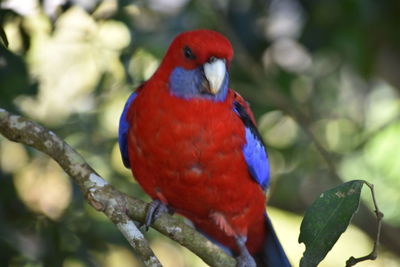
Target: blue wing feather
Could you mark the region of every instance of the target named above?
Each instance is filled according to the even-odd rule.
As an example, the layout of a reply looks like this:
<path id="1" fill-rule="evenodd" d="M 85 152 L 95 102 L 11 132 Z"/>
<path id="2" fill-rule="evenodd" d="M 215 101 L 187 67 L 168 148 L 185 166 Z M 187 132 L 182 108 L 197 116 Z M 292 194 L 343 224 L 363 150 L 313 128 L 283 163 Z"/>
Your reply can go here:
<path id="1" fill-rule="evenodd" d="M 269 184 L 270 170 L 266 148 L 261 136 L 258 131 L 246 109 L 241 103 L 234 101 L 234 110 L 239 116 L 243 122 L 245 127 L 245 133 L 246 143 L 243 148 L 243 153 L 250 173 L 255 181 L 265 190 Z"/>
<path id="2" fill-rule="evenodd" d="M 137 92 L 133 92 L 129 97 L 125 105 L 119 121 L 119 127 L 118 140 L 121 154 L 123 161 L 124 164 L 126 168 L 130 168 L 129 157 L 128 152 L 127 133 L 128 135 L 129 124 L 126 117 L 130 106 L 136 97 L 137 96 Z"/>

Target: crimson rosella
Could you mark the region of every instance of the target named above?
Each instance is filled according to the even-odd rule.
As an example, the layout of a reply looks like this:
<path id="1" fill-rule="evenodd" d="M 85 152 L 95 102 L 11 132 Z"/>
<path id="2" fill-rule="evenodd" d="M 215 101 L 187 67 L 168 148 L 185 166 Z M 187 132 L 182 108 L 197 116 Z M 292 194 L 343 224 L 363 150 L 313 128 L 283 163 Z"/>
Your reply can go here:
<path id="1" fill-rule="evenodd" d="M 152 217 L 168 207 L 191 220 L 197 228 L 210 239 L 237 257 L 238 266 L 290 266 L 265 210 L 265 191 L 269 183 L 269 168 L 268 159 L 264 143 L 255 125 L 254 117 L 248 105 L 239 94 L 228 88 L 229 78 L 228 70 L 233 56 L 233 50 L 230 43 L 222 34 L 209 30 L 195 30 L 182 33 L 175 38 L 156 72 L 133 93 L 127 101 L 120 119 L 119 132 L 119 143 L 123 161 L 126 167 L 131 168 L 134 176 L 140 185 L 153 199 L 148 212 L 147 225 L 151 223 Z"/>

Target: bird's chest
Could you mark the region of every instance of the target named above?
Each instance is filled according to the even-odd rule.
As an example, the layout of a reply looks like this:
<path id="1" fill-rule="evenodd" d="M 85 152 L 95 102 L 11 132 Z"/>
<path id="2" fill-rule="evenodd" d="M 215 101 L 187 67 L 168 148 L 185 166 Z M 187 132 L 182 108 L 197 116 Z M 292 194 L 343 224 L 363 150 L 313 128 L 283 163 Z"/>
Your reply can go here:
<path id="1" fill-rule="evenodd" d="M 134 165 L 142 165 L 136 167 L 156 170 L 165 177 L 177 177 L 182 180 L 199 176 L 210 177 L 222 172 L 240 158 L 241 152 L 244 142 L 244 131 L 240 121 L 229 105 L 221 102 L 213 103 L 209 101 L 160 98 L 139 98 L 132 107 L 131 126 L 129 136 L 130 148 Z"/>
<path id="2" fill-rule="evenodd" d="M 208 103 L 204 101 L 167 100 L 154 97 L 149 99 L 138 97 L 132 105 L 128 118 L 130 125 L 128 136 L 128 142 L 129 158 L 133 174 L 141 186 L 151 197 L 160 199 L 172 206 L 179 212 L 189 216 L 188 211 L 192 212 L 198 217 L 208 217 L 211 209 L 222 210 L 228 213 L 232 213 L 243 208 L 240 203 L 248 204 L 243 199 L 253 197 L 253 187 L 259 188 L 249 176 L 242 150 L 245 143 L 245 132 L 242 122 L 228 103 Z M 241 191 L 237 191 L 239 183 Z"/>

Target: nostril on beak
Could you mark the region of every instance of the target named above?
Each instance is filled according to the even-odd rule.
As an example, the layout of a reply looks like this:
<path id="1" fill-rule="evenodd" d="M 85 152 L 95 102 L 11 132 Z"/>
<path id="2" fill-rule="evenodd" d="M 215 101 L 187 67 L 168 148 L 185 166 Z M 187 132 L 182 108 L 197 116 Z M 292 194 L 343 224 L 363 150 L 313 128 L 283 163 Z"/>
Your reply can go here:
<path id="1" fill-rule="evenodd" d="M 211 56 L 207 62 L 210 63 L 212 63 L 216 61 L 218 59 L 214 56 Z"/>

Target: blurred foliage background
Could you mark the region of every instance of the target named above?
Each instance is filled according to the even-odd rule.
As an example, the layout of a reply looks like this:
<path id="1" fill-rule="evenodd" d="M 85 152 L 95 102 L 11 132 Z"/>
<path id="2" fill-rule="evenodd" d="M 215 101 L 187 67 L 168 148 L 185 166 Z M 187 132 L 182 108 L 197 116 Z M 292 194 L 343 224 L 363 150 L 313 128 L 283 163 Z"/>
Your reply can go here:
<path id="1" fill-rule="evenodd" d="M 301 218 L 306 207 L 323 191 L 346 180 L 363 179 L 375 184 L 380 207 L 385 214 L 385 226 L 378 261 L 364 263 L 359 266 L 400 266 L 400 101 L 400 2 L 396 0 L 377 1 L 365 0 L 270 0 L 266 1 L 222 0 L 213 1 L 195 0 L 101 1 L 95 0 L 9 0 L 0 2 L 0 107 L 16 112 L 44 124 L 77 149 L 98 172 L 121 191 L 149 201 L 122 164 L 117 145 L 117 125 L 125 100 L 138 84 L 149 78 L 158 65 L 171 40 L 181 31 L 199 28 L 219 30 L 232 41 L 235 50 L 230 86 L 241 93 L 251 104 L 258 121 L 258 125 L 268 147 L 272 167 L 272 181 L 269 211 L 282 242 L 295 267 L 305 247 L 297 243 Z M 87 205 L 78 189 L 50 158 L 32 149 L 6 140 L 0 136 L 0 266 L 57 266 L 70 267 L 93 266 L 141 266 L 128 244 L 110 221 Z M 352 225 L 320 266 L 343 266 L 346 258 L 368 254 L 375 234 L 375 221 L 371 212 L 361 208 Z M 180 246 L 151 230 L 147 235 L 156 253 L 166 266 L 204 266 L 201 260 Z M 369 194 L 365 193 L 365 205 L 372 211 Z"/>

